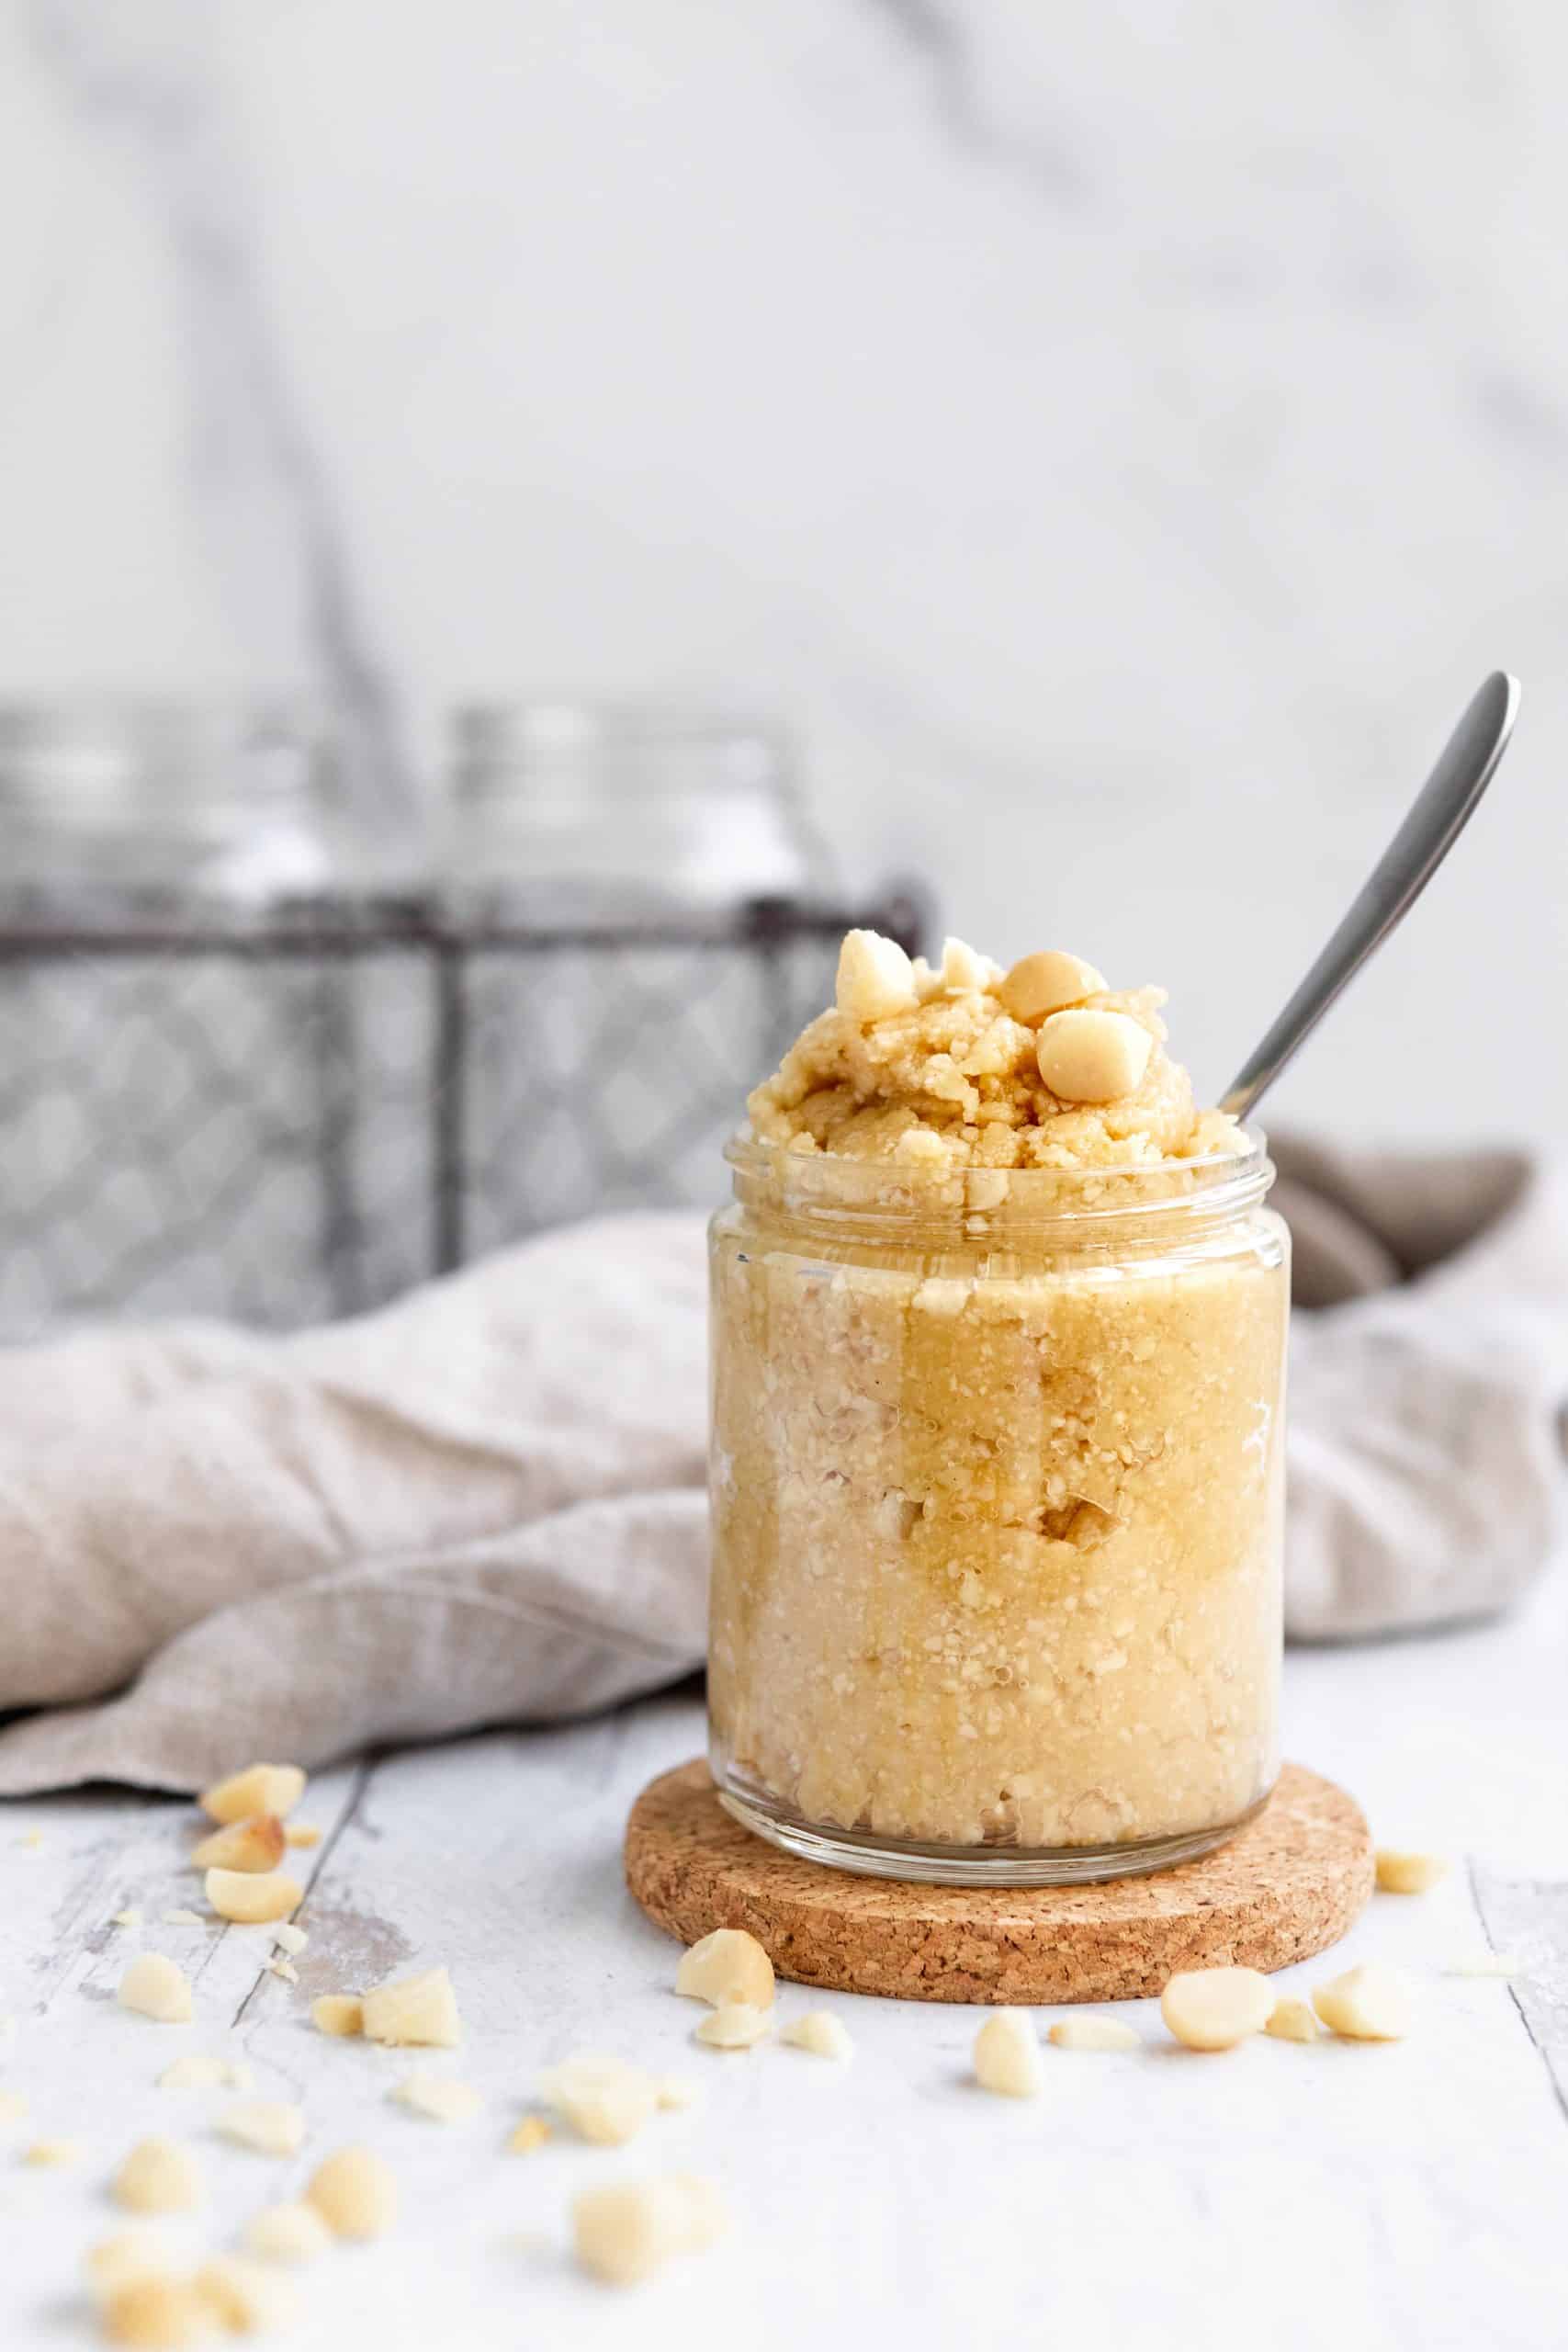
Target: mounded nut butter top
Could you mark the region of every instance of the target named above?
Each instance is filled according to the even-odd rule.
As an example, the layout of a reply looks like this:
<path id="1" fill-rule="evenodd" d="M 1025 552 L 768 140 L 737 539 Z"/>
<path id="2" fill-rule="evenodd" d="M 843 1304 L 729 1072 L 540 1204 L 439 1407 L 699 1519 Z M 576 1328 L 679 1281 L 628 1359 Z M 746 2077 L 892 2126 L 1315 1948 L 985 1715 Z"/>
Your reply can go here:
<path id="1" fill-rule="evenodd" d="M 835 1005 L 807 1025 L 773 1076 L 752 1092 L 748 1107 L 755 1136 L 797 1154 L 826 1153 L 932 1170 L 1132 1167 L 1242 1151 L 1246 1138 L 1228 1115 L 1195 1108 L 1189 1073 L 1166 1052 L 1162 989 L 1113 991 L 1093 967 L 1064 950 L 1036 951 L 1006 971 L 955 939 L 946 940 L 939 967 L 908 957 L 897 944 L 870 931 L 851 931 L 840 948 Z"/>

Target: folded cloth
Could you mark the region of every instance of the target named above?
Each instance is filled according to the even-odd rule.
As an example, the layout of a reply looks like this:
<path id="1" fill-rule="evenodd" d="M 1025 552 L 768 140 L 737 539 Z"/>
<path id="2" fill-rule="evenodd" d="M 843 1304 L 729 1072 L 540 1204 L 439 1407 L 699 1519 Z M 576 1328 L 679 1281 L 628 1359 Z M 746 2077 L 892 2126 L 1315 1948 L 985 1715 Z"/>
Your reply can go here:
<path id="1" fill-rule="evenodd" d="M 91 1332 L 0 1356 L 0 1708 L 24 1711 L 0 1729 L 0 1794 L 104 1778 L 187 1791 L 258 1755 L 315 1766 L 376 1741 L 427 1737 L 503 1719 L 544 1721 L 592 1710 L 670 1681 L 699 1662 L 705 1644 L 705 1253 L 702 1218 L 674 1213 L 597 1220 L 541 1237 L 363 1318 L 288 1339 L 195 1326 Z M 1540 1568 L 1550 1551 L 1560 1474 L 1559 1410 L 1568 1388 L 1568 1178 L 1525 1153 L 1463 1158 L 1364 1158 L 1285 1143 L 1279 1195 L 1295 1222 L 1303 1299 L 1294 1341 L 1286 1609 L 1292 1632 L 1318 1638 L 1433 1623 L 1501 1606 Z"/>

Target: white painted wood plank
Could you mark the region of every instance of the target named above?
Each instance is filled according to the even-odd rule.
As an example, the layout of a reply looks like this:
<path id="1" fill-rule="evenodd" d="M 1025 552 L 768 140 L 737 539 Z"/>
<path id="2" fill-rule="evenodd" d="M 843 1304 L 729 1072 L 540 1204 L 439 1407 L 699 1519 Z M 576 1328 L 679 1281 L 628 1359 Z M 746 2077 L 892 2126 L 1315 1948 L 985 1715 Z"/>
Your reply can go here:
<path id="1" fill-rule="evenodd" d="M 299 2352 L 358 2343 L 394 2352 L 559 2340 L 591 2351 L 653 2333 L 783 2352 L 893 2331 L 903 2347 L 999 2340 L 1381 2352 L 1462 2344 L 1540 2352 L 1568 2294 L 1568 2126 L 1509 1984 L 1444 1975 L 1447 1962 L 1486 1942 L 1463 1869 L 1427 1898 L 1379 1900 L 1339 1953 L 1280 1979 L 1303 1987 L 1362 1956 L 1393 1957 L 1421 1978 L 1419 2030 L 1397 2048 L 1257 2044 L 1212 2059 L 1168 2046 L 1148 2003 L 1129 2009 L 1149 2046 L 1128 2059 L 1048 2052 L 1046 2094 L 1028 2107 L 987 2099 L 965 2082 L 976 2012 L 828 1996 L 858 2045 L 846 2075 L 778 2046 L 728 2059 L 691 2046 L 696 2010 L 671 1995 L 675 1953 L 625 1895 L 618 1850 L 626 1805 L 650 1773 L 701 1747 L 699 1711 L 677 1700 L 552 1735 L 501 1734 L 379 1762 L 322 1862 L 301 1917 L 312 1933 L 298 1991 L 265 1978 L 250 1994 L 237 2031 L 264 2086 L 301 2096 L 311 2124 L 307 2153 L 281 2167 L 203 2140 L 219 2235 L 258 2202 L 298 2187 L 327 2146 L 361 2136 L 389 2154 L 408 2193 L 404 2224 L 385 2247 L 333 2257 L 310 2276 Z M 1475 1852 L 1485 1868 L 1560 1871 L 1562 1589 L 1512 1625 L 1427 1644 L 1292 1657 L 1288 1746 L 1357 1789 L 1381 1835 Z M 80 2177 L 0 2172 L 8 2247 L 0 2323 L 7 2352 L 57 2345 L 80 2249 L 110 2218 L 94 2196 L 119 2147 L 168 2115 L 150 2076 L 187 2037 L 120 2017 L 100 1997 L 110 1966 L 81 1963 L 89 1925 L 133 1888 L 95 1890 L 107 1853 L 125 1851 L 133 1802 L 96 1799 L 5 1815 L 0 1836 L 44 1815 L 51 1844 L 37 1860 L 6 1861 L 5 1889 L 28 1888 L 28 1928 L 0 1927 L 0 1984 L 37 1955 L 46 1990 L 13 2062 L 58 2130 L 88 2129 L 95 2157 Z M 739 2218 L 733 2242 L 628 2300 L 579 2279 L 564 2253 L 569 2200 L 581 2184 L 669 2167 L 707 2170 L 725 2182 Z M 306 2022 L 310 1994 L 441 1959 L 452 1966 L 469 2034 L 463 2052 L 423 2061 L 478 2083 L 487 2102 L 474 2124 L 446 2132 L 389 2104 L 388 2089 L 417 2058 L 321 2040 Z M 693 2076 L 705 2096 L 698 2112 L 660 2118 L 624 2152 L 556 2143 L 530 2159 L 500 2153 L 542 2066 L 588 2042 Z M 197 1998 L 213 2021 L 234 2013 L 248 1981 L 221 1937 L 208 1955 Z M 157 1823 L 139 1833 L 169 1861 L 185 1834 Z M 183 2094 L 182 2114 L 203 2120 L 221 2099 Z M 783 1988 L 782 2014 L 822 1998 Z M 542 2233 L 546 2251 L 518 2252 L 517 2232 Z"/>

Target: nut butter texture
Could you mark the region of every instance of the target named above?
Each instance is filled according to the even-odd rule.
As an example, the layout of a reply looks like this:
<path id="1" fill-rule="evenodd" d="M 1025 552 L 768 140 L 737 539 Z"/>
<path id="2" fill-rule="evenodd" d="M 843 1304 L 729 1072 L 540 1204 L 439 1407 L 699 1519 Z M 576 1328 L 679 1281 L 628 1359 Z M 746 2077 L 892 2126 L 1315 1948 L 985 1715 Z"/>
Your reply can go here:
<path id="1" fill-rule="evenodd" d="M 1027 958 L 1010 975 L 954 941 L 933 969 L 870 934 L 850 934 L 835 1008 L 814 1021 L 750 1103 L 751 1129 L 732 1150 L 739 1199 L 714 1225 L 713 1579 L 709 1663 L 715 1767 L 721 1782 L 780 1820 L 948 1849 L 1110 1849 L 1224 1832 L 1267 1793 L 1276 1770 L 1286 1239 L 1261 1201 L 1268 1163 L 1231 1121 L 1195 1108 L 1188 1074 L 1167 1054 L 1159 990 L 1108 990 L 1093 967 L 1062 953 Z"/>

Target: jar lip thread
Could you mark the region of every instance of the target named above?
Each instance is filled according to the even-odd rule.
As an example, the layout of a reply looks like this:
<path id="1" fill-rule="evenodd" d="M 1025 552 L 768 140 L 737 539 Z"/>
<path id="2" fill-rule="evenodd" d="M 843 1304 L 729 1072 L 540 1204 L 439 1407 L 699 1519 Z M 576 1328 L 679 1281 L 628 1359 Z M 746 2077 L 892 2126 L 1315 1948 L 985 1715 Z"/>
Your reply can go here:
<path id="1" fill-rule="evenodd" d="M 903 1227 L 1003 1216 L 1009 1225 L 1086 1227 L 1185 1213 L 1217 1218 L 1239 1214 L 1264 1199 L 1275 1174 L 1262 1129 L 1246 1129 L 1244 1151 L 1212 1152 L 1190 1159 L 1066 1169 L 1037 1168 L 1005 1170 L 968 1167 L 937 1174 L 888 1160 L 863 1160 L 829 1153 L 801 1154 L 761 1141 L 746 1126 L 730 1139 L 724 1155 L 735 1176 L 736 1192 L 773 1189 L 792 1213 L 845 1227 L 865 1222 Z"/>

